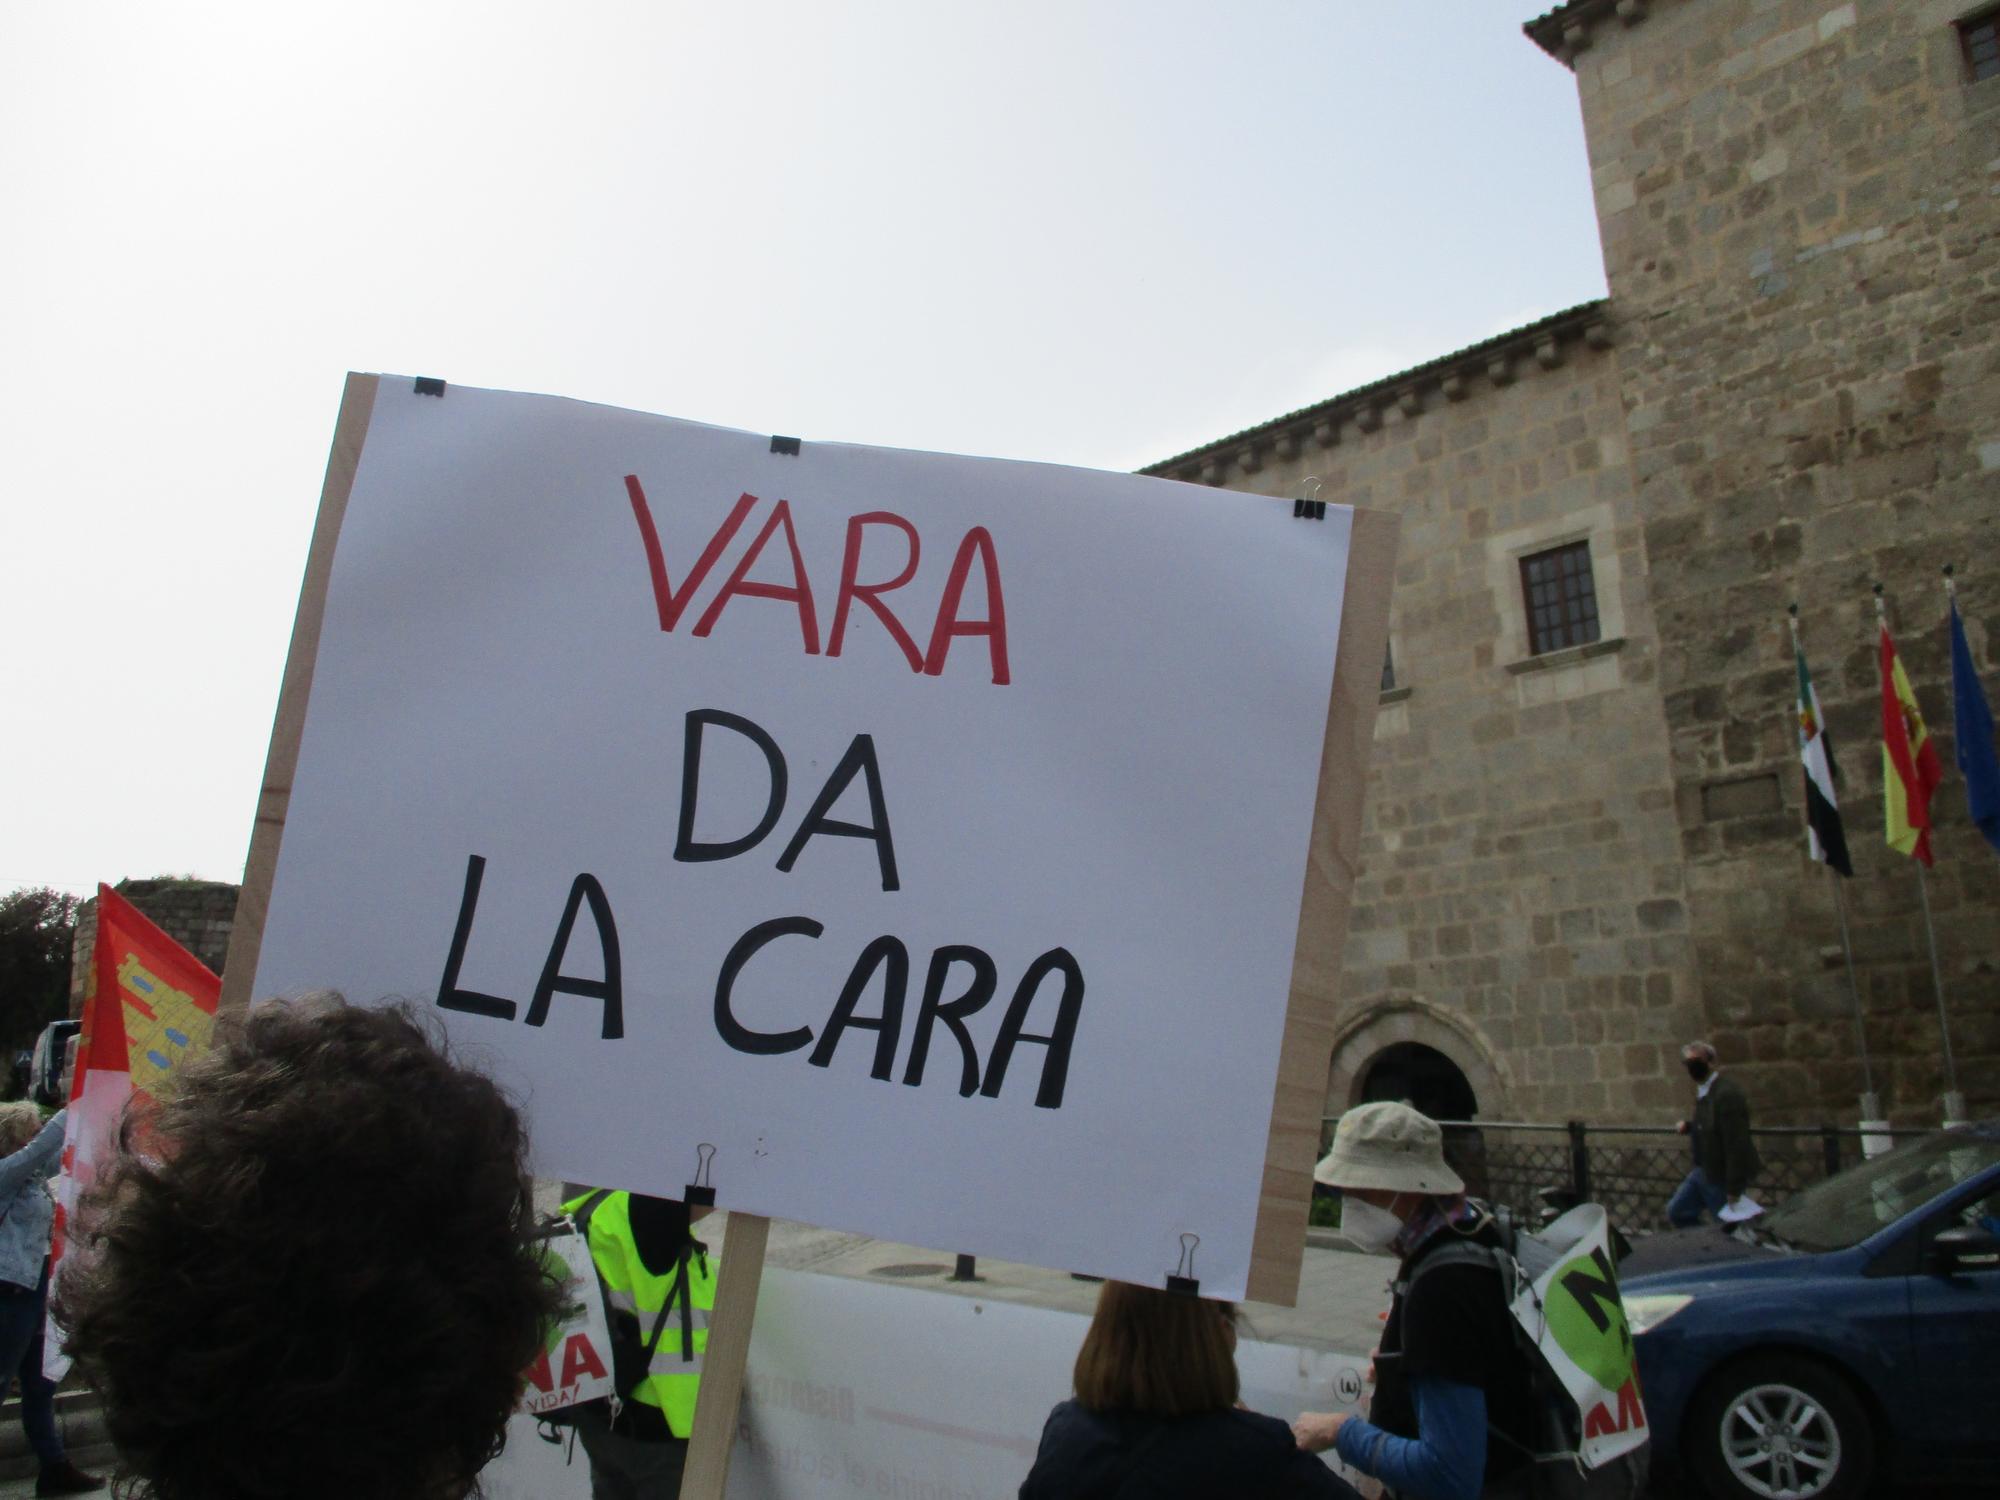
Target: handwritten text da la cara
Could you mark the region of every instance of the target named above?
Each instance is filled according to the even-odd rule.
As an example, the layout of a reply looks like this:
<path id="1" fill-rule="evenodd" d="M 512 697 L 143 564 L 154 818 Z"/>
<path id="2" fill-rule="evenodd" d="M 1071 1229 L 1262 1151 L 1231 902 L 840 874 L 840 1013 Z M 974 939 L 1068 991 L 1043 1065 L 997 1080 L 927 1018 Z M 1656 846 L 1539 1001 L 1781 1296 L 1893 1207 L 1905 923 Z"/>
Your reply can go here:
<path id="1" fill-rule="evenodd" d="M 890 594 L 906 589 L 917 574 L 922 542 L 915 524 L 886 510 L 847 518 L 830 629 L 822 643 L 817 605 L 787 500 L 775 501 L 688 633 L 707 638 L 735 600 L 767 600 L 795 611 L 805 654 L 840 656 L 856 604 L 872 612 L 916 673 L 939 677 L 946 669 L 955 640 L 983 639 L 985 653 L 960 657 L 987 674 L 996 688 L 1010 683 L 1003 584 L 997 552 L 986 528 L 972 526 L 959 541 L 921 650 Z M 1085 988 L 1081 967 L 1067 947 L 1053 946 L 1030 962 L 1014 982 L 1003 1019 L 983 1064 L 969 1021 L 996 996 L 1001 979 L 995 959 L 975 945 L 953 944 L 936 947 L 925 961 L 900 1082 L 920 1086 L 940 1027 L 958 1047 L 958 1094 L 998 1098 L 1017 1047 L 1025 1042 L 1046 1048 L 1034 1102 L 1041 1108 L 1060 1108 Z M 912 985 L 912 954 L 893 934 L 875 937 L 853 958 L 818 1031 L 803 1019 L 819 1007 L 804 999 L 799 1025 L 780 1031 L 758 1031 L 742 1023 L 731 1002 L 739 978 L 773 943 L 819 940 L 824 924 L 804 914 L 757 921 L 731 946 L 715 978 L 712 1023 L 726 1045 L 750 1056 L 780 1056 L 809 1048 L 808 1064 L 828 1069 L 849 1032 L 873 1033 L 869 1077 L 893 1082 Z M 715 707 L 686 713 L 675 861 L 695 864 L 747 856 L 778 830 L 787 810 L 790 777 L 784 751 L 767 731 L 748 719 Z M 600 1006 L 602 1039 L 624 1037 L 622 966 L 616 919 L 603 884 L 589 872 L 576 874 L 527 1005 L 461 985 L 487 861 L 475 853 L 470 856 L 436 1003 L 444 1009 L 540 1027 L 558 994 L 594 1001 Z M 782 847 L 774 868 L 789 874 L 815 837 L 856 838 L 872 843 L 884 893 L 900 889 L 892 823 L 872 735 L 856 734 Z M 673 634 L 762 501 L 744 492 L 675 585 L 663 541 L 638 475 L 624 481 L 646 561 L 660 631 Z M 767 774 L 768 800 L 756 822 L 732 838 L 696 837 L 703 750 L 716 732 L 740 737 L 761 753 Z M 859 575 L 865 541 L 871 532 L 901 536 L 904 558 L 893 576 L 863 580 Z M 602 979 L 567 972 L 569 945 L 586 910 L 596 937 Z M 792 577 L 783 584 L 751 580 L 750 573 L 779 537 Z M 866 823 L 836 819 L 832 811 L 858 779 L 869 804 Z M 975 564 L 983 571 L 985 615 L 963 614 L 965 585 Z M 1045 991 L 1039 1013 L 1053 1012 L 1045 1032 L 1027 1030 Z M 879 997 L 872 1013 L 862 1009 L 872 989 Z"/>

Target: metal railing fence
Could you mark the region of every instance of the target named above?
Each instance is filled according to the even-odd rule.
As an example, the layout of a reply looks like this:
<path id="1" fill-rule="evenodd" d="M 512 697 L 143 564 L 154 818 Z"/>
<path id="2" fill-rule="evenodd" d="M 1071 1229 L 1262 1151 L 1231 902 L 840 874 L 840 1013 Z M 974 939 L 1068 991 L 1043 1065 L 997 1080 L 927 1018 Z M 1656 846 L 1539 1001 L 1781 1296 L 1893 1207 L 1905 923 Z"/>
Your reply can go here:
<path id="1" fill-rule="evenodd" d="M 1613 1223 L 1628 1232 L 1666 1228 L 1665 1204 L 1692 1166 L 1690 1140 L 1671 1127 L 1489 1121 L 1442 1121 L 1446 1157 L 1474 1195 L 1508 1206 L 1525 1222 L 1534 1223 L 1545 1207 L 1544 1191 L 1554 1189 L 1573 1200 L 1603 1203 Z M 1752 1188 L 1759 1200 L 1772 1204 L 1863 1159 L 1861 1130 L 1821 1124 L 1807 1127 L 1767 1127 L 1752 1130 L 1764 1166 Z M 1323 1119 L 1321 1152 L 1329 1148 L 1337 1115 Z M 1897 1140 L 1931 1132 L 1908 1130 L 1887 1132 Z"/>

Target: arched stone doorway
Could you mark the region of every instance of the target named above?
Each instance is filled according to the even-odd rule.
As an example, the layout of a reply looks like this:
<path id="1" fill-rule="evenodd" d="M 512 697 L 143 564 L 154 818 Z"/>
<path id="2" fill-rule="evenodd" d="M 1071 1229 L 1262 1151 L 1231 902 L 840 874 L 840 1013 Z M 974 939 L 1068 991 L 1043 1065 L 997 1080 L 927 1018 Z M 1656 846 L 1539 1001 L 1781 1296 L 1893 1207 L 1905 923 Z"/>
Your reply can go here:
<path id="1" fill-rule="evenodd" d="M 1326 1108 L 1329 1140 L 1332 1118 L 1357 1104 L 1387 1100 L 1406 1101 L 1435 1120 L 1448 1121 L 1506 1118 L 1507 1085 L 1500 1060 L 1471 1021 L 1415 997 L 1397 997 L 1361 1008 L 1338 1032 L 1330 1060 Z M 1483 1135 L 1477 1128 L 1461 1127 L 1446 1130 L 1445 1156 L 1476 1194 L 1487 1191 L 1487 1176 Z"/>
<path id="2" fill-rule="evenodd" d="M 1408 1103 L 1432 1119 L 1444 1121 L 1469 1121 L 1480 1111 L 1475 1091 L 1462 1070 L 1444 1053 L 1420 1042 L 1399 1042 L 1386 1047 L 1369 1061 L 1361 1078 L 1361 1102 L 1396 1100 Z"/>

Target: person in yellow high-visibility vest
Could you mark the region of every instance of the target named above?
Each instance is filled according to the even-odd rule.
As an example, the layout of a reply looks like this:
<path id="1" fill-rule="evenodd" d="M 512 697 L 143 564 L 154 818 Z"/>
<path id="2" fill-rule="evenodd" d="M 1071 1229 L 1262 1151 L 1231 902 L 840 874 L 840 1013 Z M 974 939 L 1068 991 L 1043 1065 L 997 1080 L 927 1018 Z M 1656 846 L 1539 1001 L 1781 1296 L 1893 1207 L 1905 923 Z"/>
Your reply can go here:
<path id="1" fill-rule="evenodd" d="M 678 1495 L 697 1398 L 715 1290 L 716 1258 L 693 1236 L 690 1209 L 681 1201 L 600 1190 L 579 1195 L 562 1206 L 586 1234 L 612 1327 L 614 1376 L 621 1401 L 579 1409 L 575 1426 L 591 1463 L 592 1500 L 673 1500 Z"/>

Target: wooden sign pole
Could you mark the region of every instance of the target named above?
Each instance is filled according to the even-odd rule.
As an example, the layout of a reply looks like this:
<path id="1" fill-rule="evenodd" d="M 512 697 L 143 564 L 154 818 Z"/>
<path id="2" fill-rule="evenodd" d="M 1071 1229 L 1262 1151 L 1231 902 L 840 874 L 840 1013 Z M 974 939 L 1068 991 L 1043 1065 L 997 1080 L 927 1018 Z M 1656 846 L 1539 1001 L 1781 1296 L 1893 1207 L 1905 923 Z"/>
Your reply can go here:
<path id="1" fill-rule="evenodd" d="M 338 536 L 367 433 L 379 377 L 350 373 L 347 377 L 295 619 L 244 876 L 227 949 L 218 1008 L 220 1014 L 241 1013 L 249 1003 L 298 756 Z"/>
<path id="2" fill-rule="evenodd" d="M 737 1432 L 739 1410 L 770 1225 L 769 1218 L 733 1212 L 729 1215 L 688 1456 L 680 1492 L 683 1500 L 723 1500 Z"/>
<path id="3" fill-rule="evenodd" d="M 1400 522 L 1391 513 L 1354 510 L 1345 596 L 1302 895 L 1289 997 L 1246 1289 L 1250 1299 L 1290 1306 L 1296 1301 L 1334 1034 L 1340 972 L 1353 886 L 1360 864 L 1360 822 L 1380 691 L 1380 669 L 1387 643 L 1389 602 Z"/>

